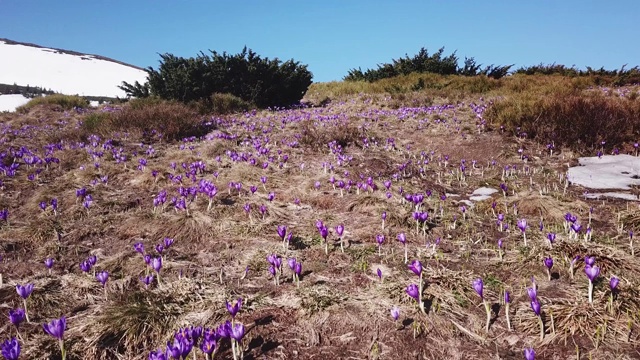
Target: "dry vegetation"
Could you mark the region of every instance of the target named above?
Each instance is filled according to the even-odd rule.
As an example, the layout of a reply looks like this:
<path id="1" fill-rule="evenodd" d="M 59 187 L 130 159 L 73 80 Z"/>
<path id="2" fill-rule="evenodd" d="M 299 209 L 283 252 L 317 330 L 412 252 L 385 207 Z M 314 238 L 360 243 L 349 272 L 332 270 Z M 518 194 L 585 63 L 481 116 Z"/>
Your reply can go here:
<path id="1" fill-rule="evenodd" d="M 501 114 L 518 106 L 500 102 L 543 94 L 562 83 L 573 90 L 545 100 L 543 120 L 557 123 L 567 115 L 578 129 L 586 129 L 573 114 L 600 111 L 604 125 L 627 116 L 629 131 L 607 144 L 607 152 L 637 136 L 638 100 L 622 89 L 627 96 L 594 94 L 587 79 L 567 79 L 558 77 L 460 78 L 423 75 L 424 89 L 412 91 L 419 78 L 410 76 L 373 83 L 314 84 L 308 101 L 329 103 L 326 107 L 242 113 L 204 120 L 189 108 L 172 103 L 130 104 L 118 109 L 61 112 L 37 105 L 23 114 L 3 114 L 0 210 L 8 210 L 7 222 L 0 220 L 1 311 L 23 306 L 14 285 L 29 283 L 36 285 L 28 303 L 31 322 L 20 325 L 24 358 L 59 358 L 57 343 L 42 331 L 42 323 L 67 315 L 65 342 L 69 359 L 146 359 L 150 351 L 165 346 L 179 328 L 192 325 L 213 328 L 230 318 L 224 304 L 241 296 L 245 302 L 235 320 L 245 324 L 244 358 L 405 359 L 520 359 L 524 348 L 533 347 L 541 359 L 631 359 L 640 357 L 640 262 L 630 254 L 628 231 L 640 230 L 638 203 L 619 200 L 583 200 L 581 188 L 566 185 L 566 166 L 576 155 L 558 139 L 553 154 L 547 151 L 545 134 L 533 131 L 544 125 Z M 163 254 L 161 281 L 146 288 L 139 278 L 152 271 L 132 246 L 141 241 L 150 255 L 166 236 L 176 240 Z M 403 248 L 396 238 L 399 233 L 406 233 L 409 261 L 419 259 L 424 267 L 424 314 L 404 290 L 418 279 L 405 265 Z M 570 261 L 575 255 L 594 256 L 602 271 L 595 284 L 593 304 L 588 302 L 583 260 L 570 272 Z M 111 273 L 105 289 L 78 265 L 91 255 L 97 256 L 96 269 Z M 544 326 L 543 340 L 527 294 L 535 278 Z M 404 194 L 425 194 L 420 210 L 430 215 L 416 232 L 415 206 L 404 201 Z M 274 253 L 283 257 L 283 274 L 277 287 L 268 271 L 267 255 Z M 210 207 L 206 193 L 181 196 L 180 189 L 199 188 L 204 178 L 218 186 Z M 578 239 L 571 239 L 563 226 L 565 213 L 575 214 L 584 228 Z M 488 333 L 482 303 L 471 284 L 474 279 L 484 279 L 484 294 L 492 311 Z M 471 192 L 485 185 L 499 190 L 500 183 L 508 187 L 483 201 L 468 202 Z M 286 260 L 292 256 L 303 264 L 299 287 L 294 284 Z M 521 127 L 541 142 L 498 130 L 501 125 Z M 619 291 L 609 308 L 609 277 L 620 277 Z M 284 224 L 293 235 L 285 251 L 276 229 Z M 511 292 L 510 316 L 513 330 L 507 329 L 503 291 Z M 230 342 L 221 340 L 216 358 L 232 358 Z M 17 333 L 9 320 L 0 321 L 2 340 Z M 315 223 L 319 219 L 329 228 L 327 251 Z M 593 236 L 589 242 L 583 238 L 591 207 Z M 550 281 L 542 261 L 548 255 L 555 260 Z M 527 247 L 516 222 L 527 218 Z M 333 227 L 344 224 L 344 253 Z M 606 128 L 587 139 L 607 139 L 614 132 Z M 90 205 L 76 195 L 76 190 L 83 188 L 92 196 Z M 171 197 L 186 198 L 186 210 L 170 204 Z M 497 230 L 497 213 L 505 214 L 506 231 Z M 154 207 L 153 200 L 166 189 L 167 202 Z M 492 103 L 495 119 L 492 125 L 483 116 Z M 42 263 L 49 257 L 56 261 L 50 274 Z M 504 240 L 504 257 L 498 257 L 497 239 Z M 549 247 L 546 233 L 557 233 L 556 243 Z M 394 322 L 389 311 L 398 305 L 400 317 Z M 381 248 L 376 247 L 376 234 L 386 236 Z M 20 164 L 12 177 L 7 172 L 13 163 Z M 55 214 L 49 203 L 55 197 L 59 203 Z"/>

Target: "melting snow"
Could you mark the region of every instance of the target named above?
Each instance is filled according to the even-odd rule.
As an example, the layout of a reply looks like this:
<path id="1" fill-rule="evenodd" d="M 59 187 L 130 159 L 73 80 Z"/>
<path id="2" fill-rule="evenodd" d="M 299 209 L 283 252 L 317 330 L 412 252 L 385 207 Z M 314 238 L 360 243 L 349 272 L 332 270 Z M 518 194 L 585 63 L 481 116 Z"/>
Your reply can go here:
<path id="1" fill-rule="evenodd" d="M 606 192 L 604 193 L 589 193 L 585 194 L 585 197 L 589 199 L 599 199 L 603 197 L 617 198 L 625 200 L 635 201 L 640 200 L 637 196 L 633 194 L 623 193 L 610 192 Z"/>
<path id="2" fill-rule="evenodd" d="M 578 159 L 580 165 L 569 169 L 567 175 L 571 184 L 580 185 L 592 189 L 616 189 L 629 190 L 631 185 L 640 185 L 640 157 L 623 154 L 624 155 L 605 155 L 601 158 L 595 157 L 583 157 Z"/>
<path id="3" fill-rule="evenodd" d="M 25 97 L 20 94 L 13 94 L 9 95 L 0 95 L 0 112 L 7 111 L 13 112 L 18 107 L 27 103 L 30 99 Z"/>
<path id="4" fill-rule="evenodd" d="M 491 195 L 498 192 L 498 190 L 492 188 L 486 187 L 482 187 L 477 189 L 473 192 L 469 198 L 470 200 L 475 201 L 481 201 L 489 199 Z"/>
<path id="5" fill-rule="evenodd" d="M 138 81 L 142 83 L 146 81 L 147 73 L 143 70 L 110 61 L 98 59 L 91 55 L 74 55 L 63 53 L 53 49 L 41 48 L 16 44 L 10 45 L 0 40 L 0 84 L 11 84 L 36 86 L 46 88 L 63 94 L 89 96 L 124 97 L 125 93 L 117 87 L 123 80 L 131 83 Z"/>

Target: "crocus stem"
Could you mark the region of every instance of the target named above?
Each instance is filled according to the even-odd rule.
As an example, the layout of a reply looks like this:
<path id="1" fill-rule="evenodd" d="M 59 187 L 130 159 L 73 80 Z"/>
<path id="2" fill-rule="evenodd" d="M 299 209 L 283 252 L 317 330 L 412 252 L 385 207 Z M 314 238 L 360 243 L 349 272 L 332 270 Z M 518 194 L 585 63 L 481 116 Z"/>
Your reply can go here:
<path id="1" fill-rule="evenodd" d="M 524 246 L 527 246 L 527 241 L 526 234 L 527 233 L 523 232 L 524 244 Z"/>
<path id="2" fill-rule="evenodd" d="M 405 264 L 408 263 L 408 255 L 407 246 L 405 242 L 404 246 L 404 250 Z"/>
<path id="3" fill-rule="evenodd" d="M 548 276 L 548 280 L 550 281 L 552 280 L 551 273 L 550 269 L 547 269 Z"/>
<path id="4" fill-rule="evenodd" d="M 589 285 L 588 292 L 589 298 L 589 303 L 592 303 L 593 301 L 593 284 L 591 280 L 589 280 Z"/>
<path id="5" fill-rule="evenodd" d="M 59 340 L 59 345 L 61 350 L 62 360 L 65 360 L 66 358 L 66 352 L 64 346 L 64 340 Z"/>
<path id="6" fill-rule="evenodd" d="M 507 325 L 509 330 L 512 330 L 511 325 L 509 313 L 509 303 L 506 303 L 505 306 L 505 310 Z"/>
<path id="7" fill-rule="evenodd" d="M 157 272 L 156 276 L 158 287 L 162 286 L 161 285 L 160 274 L 158 273 Z"/>
<path id="8" fill-rule="evenodd" d="M 233 356 L 234 360 L 238 360 L 237 357 L 236 347 L 236 343 L 235 339 L 232 339 L 231 344 L 232 344 L 232 348 Z"/>
<path id="9" fill-rule="evenodd" d="M 29 317 L 27 309 L 27 299 L 23 299 L 24 308 L 25 314 L 25 316 L 27 323 L 30 323 Z"/>
<path id="10" fill-rule="evenodd" d="M 342 238 L 339 239 L 340 242 L 341 252 L 344 253 L 344 249 L 343 242 Z"/>
<path id="11" fill-rule="evenodd" d="M 544 324 L 540 315 L 539 317 L 538 315 L 540 327 L 540 340 L 543 340 L 544 338 Z"/>
<path id="12" fill-rule="evenodd" d="M 418 302 L 419 300 L 419 306 L 421 311 L 426 314 L 426 313 L 422 297 L 423 287 L 423 281 L 422 272 L 420 272 L 419 281 L 419 297 Z"/>
<path id="13" fill-rule="evenodd" d="M 325 238 L 325 254 L 329 255 L 328 254 L 328 242 Z"/>
<path id="14" fill-rule="evenodd" d="M 487 317 L 486 322 L 486 330 L 488 333 L 489 329 L 491 316 L 491 310 L 488 302 L 484 299 L 483 298 L 483 303 L 485 307 Z"/>

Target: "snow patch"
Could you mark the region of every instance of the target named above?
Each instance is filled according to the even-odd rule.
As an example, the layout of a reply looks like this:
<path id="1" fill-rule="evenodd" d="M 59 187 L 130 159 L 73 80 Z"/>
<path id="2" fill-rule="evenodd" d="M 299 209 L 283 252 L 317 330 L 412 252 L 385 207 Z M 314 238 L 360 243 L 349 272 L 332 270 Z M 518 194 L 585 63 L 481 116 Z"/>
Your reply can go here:
<path id="1" fill-rule="evenodd" d="M 470 195 L 469 199 L 473 201 L 482 201 L 491 198 L 491 195 L 498 192 L 498 190 L 492 188 L 486 187 L 482 187 L 477 189 Z"/>
<path id="2" fill-rule="evenodd" d="M 16 108 L 25 104 L 31 99 L 27 98 L 20 94 L 11 94 L 9 95 L 0 95 L 0 112 L 8 111 L 11 112 L 15 111 Z"/>
<path id="3" fill-rule="evenodd" d="M 16 44 L 10 45 L 0 40 L 0 84 L 16 84 L 22 86 L 36 86 L 49 89 L 64 94 L 86 96 L 124 97 L 126 93 L 117 87 L 124 81 L 131 83 L 138 81 L 142 83 L 146 82 L 147 73 L 143 70 L 111 61 L 98 59 L 90 55 L 73 55 L 46 48 L 40 48 Z"/>
<path id="4" fill-rule="evenodd" d="M 605 155 L 600 158 L 596 157 L 582 157 L 578 159 L 580 165 L 569 169 L 567 175 L 570 183 L 583 186 L 590 189 L 614 189 L 629 190 L 631 185 L 640 185 L 640 157 L 624 154 L 622 155 Z"/>

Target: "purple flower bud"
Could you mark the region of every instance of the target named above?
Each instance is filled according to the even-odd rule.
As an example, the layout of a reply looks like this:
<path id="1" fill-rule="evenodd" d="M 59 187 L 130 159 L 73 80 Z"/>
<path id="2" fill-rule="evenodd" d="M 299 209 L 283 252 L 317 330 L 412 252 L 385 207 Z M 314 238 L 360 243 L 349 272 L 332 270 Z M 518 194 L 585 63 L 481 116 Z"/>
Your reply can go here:
<path id="1" fill-rule="evenodd" d="M 419 290 L 418 286 L 414 284 L 410 284 L 406 289 L 406 293 L 417 301 L 419 301 Z"/>
<path id="2" fill-rule="evenodd" d="M 590 266 L 586 265 L 584 270 L 587 277 L 589 278 L 590 282 L 593 282 L 598 276 L 600 272 L 600 268 L 597 266 Z"/>
<path id="3" fill-rule="evenodd" d="M 479 295 L 481 299 L 484 299 L 483 294 L 483 280 L 480 278 L 476 278 L 478 279 L 473 280 L 472 285 L 477 294 Z"/>
<path id="4" fill-rule="evenodd" d="M 535 360 L 535 352 L 533 348 L 525 348 L 524 350 L 524 354 L 525 360 Z"/>
<path id="5" fill-rule="evenodd" d="M 283 241 L 286 235 L 286 230 L 287 230 L 286 226 L 282 225 L 278 225 L 277 228 L 277 233 L 279 237 L 280 237 Z"/>
<path id="6" fill-rule="evenodd" d="M 507 291 L 505 291 L 504 296 L 504 300 L 505 304 L 507 304 L 511 302 L 510 293 Z"/>
<path id="7" fill-rule="evenodd" d="M 96 276 L 97 280 L 101 283 L 103 287 L 106 286 L 106 283 L 109 277 L 109 273 L 106 271 L 102 271 L 96 274 Z"/>
<path id="8" fill-rule="evenodd" d="M 139 242 L 138 242 L 133 245 L 133 246 L 136 252 L 141 253 L 139 254 L 144 254 L 144 247 L 143 243 Z"/>
<path id="9" fill-rule="evenodd" d="M 0 350 L 3 357 L 7 360 L 18 360 L 21 351 L 21 347 L 19 343 L 15 337 L 10 340 L 5 340 L 0 346 Z"/>
<path id="10" fill-rule="evenodd" d="M 395 306 L 390 310 L 392 318 L 396 321 L 398 320 L 400 313 L 399 307 Z"/>
<path id="11" fill-rule="evenodd" d="M 584 258 L 586 266 L 593 266 L 595 262 L 595 256 L 585 256 L 585 258 Z"/>
<path id="12" fill-rule="evenodd" d="M 240 310 L 242 306 L 243 300 L 242 298 L 238 298 L 235 303 L 236 304 L 232 305 L 227 301 L 226 303 L 226 307 L 232 318 L 236 318 L 235 317 Z"/>
<path id="13" fill-rule="evenodd" d="M 529 296 L 531 301 L 537 301 L 537 291 L 535 287 L 527 288 L 528 296 Z"/>
<path id="14" fill-rule="evenodd" d="M 617 277 L 613 276 L 612 276 L 609 283 L 610 287 L 611 290 L 614 291 L 616 290 L 619 283 L 619 279 Z"/>
<path id="15" fill-rule="evenodd" d="M 536 300 L 531 301 L 530 305 L 536 316 L 540 316 L 541 311 L 541 307 L 540 303 Z"/>
<path id="16" fill-rule="evenodd" d="M 66 319 L 64 316 L 59 319 L 55 319 L 48 323 L 43 324 L 43 328 L 45 332 L 57 339 L 62 340 L 64 336 L 64 333 L 66 329 Z"/>
<path id="17" fill-rule="evenodd" d="M 415 274 L 419 276 L 422 274 L 423 268 L 423 267 L 420 261 L 418 260 L 413 260 L 408 266 L 409 269 Z"/>
<path id="18" fill-rule="evenodd" d="M 24 321 L 26 317 L 24 309 L 19 308 L 14 310 L 12 309 L 9 310 L 9 319 L 12 324 L 17 328 Z"/>
<path id="19" fill-rule="evenodd" d="M 54 263 L 54 259 L 50 258 L 48 258 L 44 260 L 45 267 L 48 269 L 51 269 L 53 267 Z"/>
<path id="20" fill-rule="evenodd" d="M 406 242 L 406 237 L 405 233 L 399 233 L 397 236 L 398 241 L 402 243 L 403 244 L 407 243 Z"/>
<path id="21" fill-rule="evenodd" d="M 553 264 L 553 259 L 550 257 L 548 257 L 544 259 L 544 265 L 550 270 L 552 268 Z"/>

